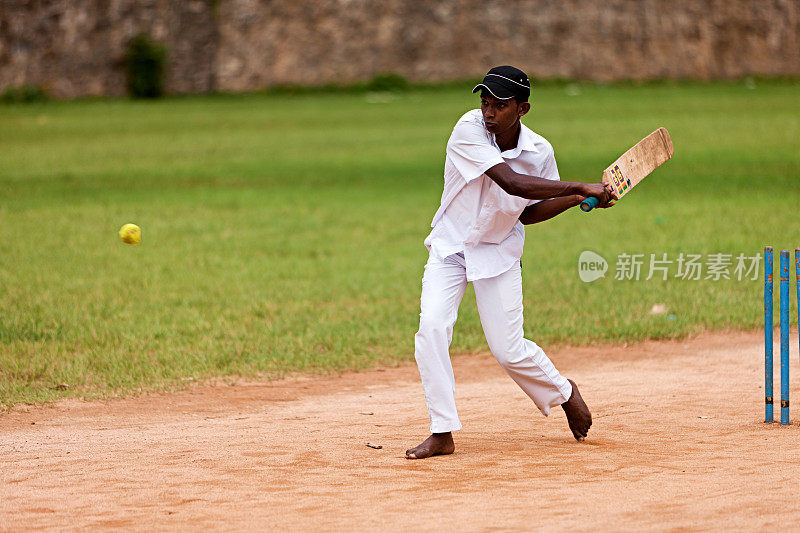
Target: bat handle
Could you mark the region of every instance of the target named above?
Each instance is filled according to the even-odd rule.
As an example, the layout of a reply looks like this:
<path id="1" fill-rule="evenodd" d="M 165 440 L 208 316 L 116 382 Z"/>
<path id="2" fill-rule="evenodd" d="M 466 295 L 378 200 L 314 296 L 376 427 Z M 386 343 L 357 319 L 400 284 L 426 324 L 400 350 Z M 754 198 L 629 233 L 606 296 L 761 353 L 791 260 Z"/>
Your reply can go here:
<path id="1" fill-rule="evenodd" d="M 582 211 L 587 212 L 591 211 L 593 209 L 598 206 L 600 202 L 598 198 L 594 197 L 590 197 L 581 202 L 580 207 Z"/>

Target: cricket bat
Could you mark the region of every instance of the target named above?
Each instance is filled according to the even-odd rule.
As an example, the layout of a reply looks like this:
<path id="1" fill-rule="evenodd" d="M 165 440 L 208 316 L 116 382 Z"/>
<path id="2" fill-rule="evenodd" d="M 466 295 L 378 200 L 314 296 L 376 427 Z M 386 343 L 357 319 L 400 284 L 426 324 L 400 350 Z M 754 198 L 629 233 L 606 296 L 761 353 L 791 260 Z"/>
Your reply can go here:
<path id="1" fill-rule="evenodd" d="M 605 169 L 601 181 L 611 187 L 613 199 L 618 200 L 628 192 L 653 171 L 672 157 L 674 150 L 670 136 L 666 128 L 660 127 L 636 144 Z M 599 204 L 599 198 L 591 197 L 581 202 L 580 207 L 584 212 L 589 212 Z"/>

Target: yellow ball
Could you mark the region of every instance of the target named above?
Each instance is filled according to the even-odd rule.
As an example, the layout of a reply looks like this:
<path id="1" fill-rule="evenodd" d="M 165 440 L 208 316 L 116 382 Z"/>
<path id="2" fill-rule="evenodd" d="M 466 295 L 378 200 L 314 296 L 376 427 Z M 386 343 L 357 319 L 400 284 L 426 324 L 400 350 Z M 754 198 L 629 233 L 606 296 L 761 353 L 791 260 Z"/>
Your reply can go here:
<path id="1" fill-rule="evenodd" d="M 137 225 L 129 223 L 122 226 L 119 231 L 119 235 L 122 241 L 127 244 L 135 245 L 141 243 L 141 229 Z"/>

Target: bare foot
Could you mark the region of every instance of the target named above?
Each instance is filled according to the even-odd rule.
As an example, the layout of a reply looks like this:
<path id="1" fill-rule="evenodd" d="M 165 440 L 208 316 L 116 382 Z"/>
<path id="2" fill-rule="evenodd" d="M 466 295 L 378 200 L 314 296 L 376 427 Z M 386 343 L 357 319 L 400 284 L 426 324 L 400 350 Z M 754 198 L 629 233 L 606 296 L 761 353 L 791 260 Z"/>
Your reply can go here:
<path id="1" fill-rule="evenodd" d="M 406 459 L 422 459 L 437 455 L 443 455 L 452 454 L 455 449 L 451 431 L 446 433 L 436 433 L 432 434 L 423 442 L 419 445 L 406 451 Z"/>
<path id="2" fill-rule="evenodd" d="M 592 422 L 591 414 L 586 404 L 582 398 L 576 384 L 570 379 L 569 381 L 572 386 L 572 394 L 568 401 L 561 405 L 564 410 L 567 417 L 569 426 L 576 440 L 580 442 L 585 440 Z"/>

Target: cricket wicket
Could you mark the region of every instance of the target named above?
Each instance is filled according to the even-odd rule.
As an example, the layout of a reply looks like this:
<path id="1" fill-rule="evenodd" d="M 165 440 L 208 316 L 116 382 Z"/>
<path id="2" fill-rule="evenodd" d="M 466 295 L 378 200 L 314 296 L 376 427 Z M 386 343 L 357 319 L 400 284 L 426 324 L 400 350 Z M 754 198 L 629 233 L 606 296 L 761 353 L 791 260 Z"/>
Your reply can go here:
<path id="1" fill-rule="evenodd" d="M 790 253 L 788 249 L 780 252 L 780 287 L 780 351 L 781 373 L 781 402 L 780 425 L 790 425 L 789 410 L 789 350 L 790 336 L 789 332 L 790 322 L 790 293 L 789 276 Z M 773 247 L 767 246 L 764 251 L 765 270 L 764 277 L 765 370 L 765 423 L 773 423 Z M 798 306 L 800 310 L 800 248 L 796 248 L 795 255 L 796 287 Z"/>

